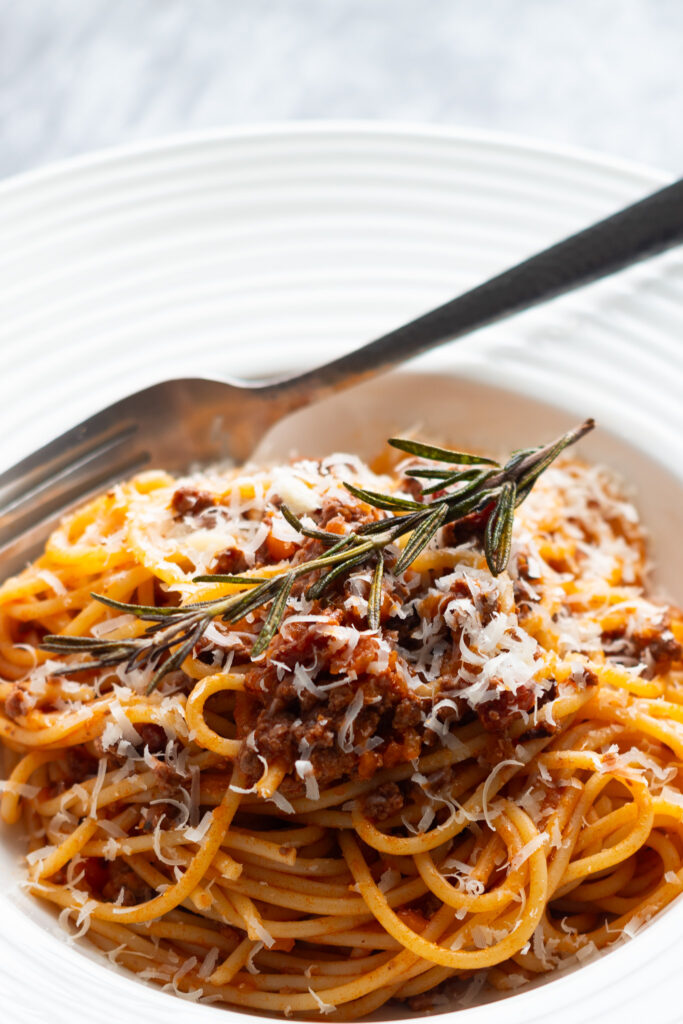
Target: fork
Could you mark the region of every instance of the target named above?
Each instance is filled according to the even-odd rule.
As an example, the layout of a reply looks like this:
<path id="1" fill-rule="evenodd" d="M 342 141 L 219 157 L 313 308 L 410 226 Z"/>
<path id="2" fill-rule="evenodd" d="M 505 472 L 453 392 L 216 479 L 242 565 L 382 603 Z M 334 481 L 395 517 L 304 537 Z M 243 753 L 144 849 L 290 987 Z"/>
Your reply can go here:
<path id="1" fill-rule="evenodd" d="M 296 409 L 384 372 L 420 353 L 614 272 L 683 241 L 683 178 L 547 249 L 439 307 L 369 343 L 318 368 L 289 379 L 264 382 L 230 381 L 196 378 L 169 380 L 150 386 L 105 408 L 0 474 L 0 563 L 3 577 L 19 570 L 35 553 L 57 519 L 79 501 L 154 463 L 175 472 L 187 469 L 190 464 L 223 460 L 245 461 L 269 427 Z"/>

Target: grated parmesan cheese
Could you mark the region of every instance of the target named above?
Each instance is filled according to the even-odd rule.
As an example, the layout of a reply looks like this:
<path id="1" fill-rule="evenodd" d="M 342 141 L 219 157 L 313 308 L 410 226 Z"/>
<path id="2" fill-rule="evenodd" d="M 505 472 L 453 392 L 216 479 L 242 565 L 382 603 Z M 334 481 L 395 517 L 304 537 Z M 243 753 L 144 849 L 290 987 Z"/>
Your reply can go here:
<path id="1" fill-rule="evenodd" d="M 315 1001 L 321 1014 L 327 1014 L 335 1011 L 337 1007 L 333 1004 L 329 1004 L 323 1001 L 323 999 L 309 986 L 308 991 Z"/>
<path id="2" fill-rule="evenodd" d="M 350 753 L 353 749 L 353 723 L 363 707 L 364 701 L 363 689 L 359 687 L 356 692 L 343 717 L 338 732 L 338 744 L 341 750 L 346 753 Z"/>

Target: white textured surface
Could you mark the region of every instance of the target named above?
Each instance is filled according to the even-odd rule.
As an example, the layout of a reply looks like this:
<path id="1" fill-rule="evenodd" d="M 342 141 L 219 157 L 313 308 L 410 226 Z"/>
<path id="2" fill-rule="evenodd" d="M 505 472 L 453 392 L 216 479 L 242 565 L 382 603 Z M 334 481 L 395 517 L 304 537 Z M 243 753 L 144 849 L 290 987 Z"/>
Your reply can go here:
<path id="1" fill-rule="evenodd" d="M 483 137 L 441 132 L 347 128 L 247 133 L 160 145 L 83 162 L 0 186 L 0 351 L 21 354 L 4 362 L 0 385 L 0 461 L 4 466 L 103 404 L 162 376 L 205 373 L 212 375 L 307 365 L 356 344 L 658 185 L 654 173 Z M 683 259 L 674 253 L 475 336 L 418 362 L 441 375 L 440 417 L 444 418 L 444 375 L 454 373 L 547 400 L 576 416 L 590 413 L 647 454 L 658 454 L 681 480 L 683 288 Z M 20 876 L 16 842 L 4 836 L 0 848 L 0 990 L 11 1023 L 126 1024 L 162 1020 L 172 1024 L 243 1022 L 245 1017 L 180 1001 L 126 978 L 67 944 L 47 915 L 7 886 Z M 485 1008 L 462 1011 L 461 1024 L 621 1023 L 647 1013 L 660 1024 L 679 1020 L 682 906 L 676 906 L 633 942 L 571 976 Z M 671 544 L 680 546 L 681 506 L 674 481 L 667 491 L 642 496 L 658 507 Z M 512 440 L 500 406 L 488 401 L 480 409 L 481 439 Z M 418 385 L 408 417 L 428 425 L 436 413 L 432 391 Z M 465 418 L 469 435 L 480 430 L 471 411 Z M 357 431 L 348 409 L 339 420 Z M 453 422 L 464 413 L 453 400 Z M 523 411 L 512 433 L 525 427 Z"/>
<path id="2" fill-rule="evenodd" d="M 350 0 L 7 0 L 0 6 L 0 177 L 85 151 L 169 133 L 233 124 L 304 118 L 360 118 L 426 121 L 498 130 L 594 148 L 683 174 L 683 133 L 679 132 L 683 66 L 680 58 L 683 35 L 683 5 L 677 0 Z"/>

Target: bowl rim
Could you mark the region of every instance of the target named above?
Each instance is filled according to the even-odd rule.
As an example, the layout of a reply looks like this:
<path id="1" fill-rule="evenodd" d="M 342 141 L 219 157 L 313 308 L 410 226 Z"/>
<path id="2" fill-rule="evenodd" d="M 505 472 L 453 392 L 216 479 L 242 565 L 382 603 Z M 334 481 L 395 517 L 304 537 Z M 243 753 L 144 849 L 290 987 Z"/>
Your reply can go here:
<path id="1" fill-rule="evenodd" d="M 670 180 L 671 174 L 635 162 L 560 143 L 547 144 L 532 138 L 494 131 L 399 121 L 348 120 L 282 121 L 230 126 L 161 136 L 147 141 L 127 143 L 75 156 L 16 174 L 0 182 L 0 204 L 8 202 L 22 191 L 81 172 L 114 166 L 150 154 L 173 154 L 232 141 L 286 138 L 343 138 L 346 134 L 354 137 L 455 142 L 539 157 L 550 157 L 594 170 L 599 169 L 629 177 L 636 183 L 657 185 Z M 622 945 L 582 967 L 578 975 L 587 982 L 578 987 L 571 981 L 577 977 L 573 971 L 553 977 L 537 988 L 517 991 L 511 1004 L 506 998 L 489 1005 L 467 1007 L 465 1020 L 474 1022 L 501 1018 L 503 1012 L 528 1022 L 542 1021 L 550 1010 L 565 1010 L 557 1016 L 564 1021 L 568 1006 L 574 1009 L 617 985 L 636 969 L 645 971 L 656 955 L 656 948 L 646 957 L 640 943 Z M 202 1007 L 200 1011 L 176 1000 L 169 1001 L 164 993 L 150 985 L 138 990 L 126 984 L 126 991 L 132 997 L 146 991 L 150 1009 L 157 1004 L 172 1019 L 183 1017 L 192 1020 L 220 1020 L 211 1007 Z M 108 978 L 118 977 L 134 980 L 129 974 L 111 970 L 102 957 L 91 959 L 79 951 L 85 973 L 104 968 Z M 660 927 L 666 923 L 663 915 L 656 918 L 659 949 L 676 934 L 676 927 Z M 272 1017 L 227 1007 L 227 1011 L 257 1024 Z M 44 935 L 46 929 L 14 903 L 12 910 L 28 924 L 35 925 Z M 122 994 L 119 983 L 112 982 L 111 994 L 118 1001 Z M 490 376 L 487 383 L 502 386 L 497 377 Z M 612 971 L 605 978 L 605 965 L 614 964 Z M 405 1018 L 417 1024 L 423 1017 Z M 638 1002 L 645 1006 L 643 993 L 639 993 Z M 539 400 L 540 396 L 531 392 L 530 397 Z M 515 384 L 510 390 L 521 393 Z M 552 403 L 555 408 L 561 408 L 561 403 Z M 235 1016 L 222 1019 L 236 1021 Z"/>
<path id="2" fill-rule="evenodd" d="M 437 141 L 469 142 L 493 149 L 498 146 L 538 156 L 549 155 L 563 160 L 651 180 L 663 184 L 673 179 L 673 173 L 626 157 L 614 156 L 587 147 L 554 141 L 546 143 L 536 137 L 484 128 L 404 120 L 341 119 L 298 120 L 262 121 L 167 133 L 147 139 L 114 144 L 66 157 L 14 173 L 0 180 L 0 201 L 14 190 L 41 183 L 52 178 L 135 158 L 159 151 L 178 151 L 235 140 L 243 140 L 301 135 L 311 137 L 354 135 L 431 139 Z"/>

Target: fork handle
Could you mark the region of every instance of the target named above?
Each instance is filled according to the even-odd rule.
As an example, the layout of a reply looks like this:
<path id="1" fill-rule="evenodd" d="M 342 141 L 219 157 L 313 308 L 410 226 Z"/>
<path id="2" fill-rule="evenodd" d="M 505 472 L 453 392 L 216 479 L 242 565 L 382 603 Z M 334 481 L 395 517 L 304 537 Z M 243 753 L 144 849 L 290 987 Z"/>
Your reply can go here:
<path id="1" fill-rule="evenodd" d="M 491 323 L 615 272 L 643 259 L 657 254 L 683 241 L 683 183 L 681 179 L 520 263 L 456 298 L 371 342 L 316 369 L 269 387 L 294 408 L 379 374 L 445 342 L 457 339 Z"/>

